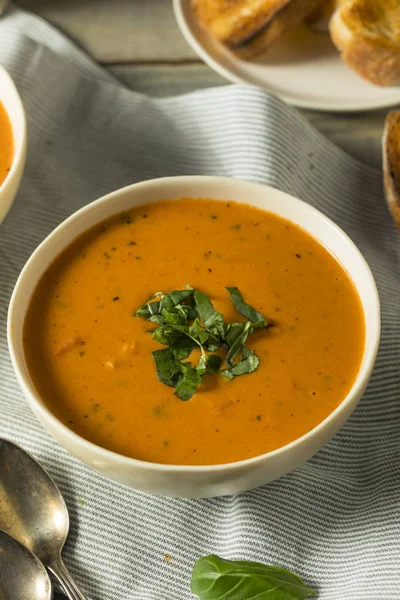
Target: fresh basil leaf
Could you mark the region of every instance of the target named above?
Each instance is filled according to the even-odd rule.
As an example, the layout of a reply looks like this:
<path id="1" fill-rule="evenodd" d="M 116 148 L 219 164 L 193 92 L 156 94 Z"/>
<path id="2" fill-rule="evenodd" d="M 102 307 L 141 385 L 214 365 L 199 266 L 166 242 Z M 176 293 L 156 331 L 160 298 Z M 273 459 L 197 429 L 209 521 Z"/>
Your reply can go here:
<path id="1" fill-rule="evenodd" d="M 149 322 L 150 321 L 161 325 L 165 324 L 165 319 L 159 314 L 155 314 L 148 317 Z M 152 334 L 152 331 L 151 332 Z"/>
<path id="2" fill-rule="evenodd" d="M 242 351 L 242 359 L 238 362 L 229 368 L 222 371 L 221 372 L 222 375 L 227 378 L 232 379 L 237 376 L 254 372 L 258 368 L 260 361 L 258 357 L 253 350 L 249 350 L 245 346 Z"/>
<path id="3" fill-rule="evenodd" d="M 228 366 L 233 366 L 233 361 L 237 354 L 241 351 L 245 344 L 247 340 L 248 336 L 251 331 L 252 323 L 248 321 L 246 322 L 237 322 L 229 324 L 226 328 L 226 335 L 225 337 L 228 348 L 228 352 L 226 358 L 226 362 Z"/>
<path id="4" fill-rule="evenodd" d="M 201 356 L 200 358 L 197 367 L 196 365 L 196 370 L 198 374 L 202 376 L 206 373 L 207 369 L 207 358 L 203 349 L 202 350 Z"/>
<path id="5" fill-rule="evenodd" d="M 236 310 L 243 316 L 250 321 L 254 323 L 264 323 L 264 327 L 267 325 L 264 316 L 244 301 L 241 293 L 237 287 L 227 287 L 226 289 L 230 296 L 233 304 Z"/>
<path id="6" fill-rule="evenodd" d="M 148 318 L 159 313 L 160 302 L 158 301 L 154 301 L 156 302 L 149 302 L 140 307 L 133 315 L 137 317 Z"/>
<path id="7" fill-rule="evenodd" d="M 210 331 L 214 336 L 218 337 L 222 340 L 224 339 L 225 327 L 223 315 L 216 311 L 208 295 L 202 292 L 194 291 L 194 296 L 195 308 L 198 316 L 206 329 Z"/>
<path id="8" fill-rule="evenodd" d="M 250 333 L 254 332 L 255 330 L 268 328 L 272 326 L 274 324 L 273 323 L 270 319 L 269 321 L 263 320 L 264 321 L 254 322 L 252 323 Z"/>
<path id="9" fill-rule="evenodd" d="M 212 336 L 210 335 L 209 339 L 206 341 L 204 346 L 205 348 L 206 349 L 211 352 L 214 352 L 218 350 L 221 344 L 220 343 L 216 343 L 212 340 Z"/>
<path id="10" fill-rule="evenodd" d="M 225 560 L 215 555 L 210 555 L 200 558 L 195 562 L 192 575 L 191 586 L 192 591 L 201 600 L 303 600 L 310 596 L 315 596 L 316 592 L 308 588 L 298 576 L 285 569 L 254 562 Z"/>
<path id="11" fill-rule="evenodd" d="M 163 324 L 157 328 L 152 331 L 154 340 L 162 344 L 170 346 L 175 342 L 175 340 L 181 336 L 181 332 L 176 328 L 181 326 L 170 324 Z"/>
<path id="12" fill-rule="evenodd" d="M 175 357 L 177 361 L 181 361 L 189 357 L 191 353 L 197 345 L 192 339 L 186 336 L 178 337 L 174 343 L 173 343 L 171 347 L 173 351 Z"/>
<path id="13" fill-rule="evenodd" d="M 178 306 L 169 310 L 164 308 L 162 311 L 162 317 L 166 323 L 175 324 L 185 324 L 187 319 L 187 314 L 183 308 L 179 304 Z"/>
<path id="14" fill-rule="evenodd" d="M 216 374 L 219 372 L 222 361 L 221 357 L 217 355 L 213 354 L 207 357 L 207 371 L 212 372 L 210 373 Z"/>
<path id="15" fill-rule="evenodd" d="M 134 316 L 145 318 L 149 319 L 150 316 L 158 314 L 159 310 L 160 302 L 158 301 L 153 302 L 154 299 L 162 297 L 164 294 L 161 292 L 156 292 L 147 300 L 145 304 L 140 307 L 134 314 Z"/>
<path id="16" fill-rule="evenodd" d="M 171 346 L 165 349 L 154 351 L 152 354 L 155 362 L 158 379 L 163 383 L 172 387 L 176 387 L 181 377 L 181 365 L 177 361 Z"/>
<path id="17" fill-rule="evenodd" d="M 195 319 L 195 321 L 189 326 L 188 331 L 188 335 L 190 335 L 193 339 L 199 343 L 199 345 L 204 345 L 205 341 L 206 343 L 209 338 L 209 336 L 208 332 L 203 329 L 200 323 L 199 319 Z"/>
<path id="18" fill-rule="evenodd" d="M 177 305 L 182 307 L 186 313 L 187 322 L 188 321 L 193 321 L 196 319 L 197 315 L 196 311 L 195 310 L 192 306 L 188 305 Z"/>
<path id="19" fill-rule="evenodd" d="M 194 290 L 188 289 L 186 290 L 176 290 L 167 294 L 160 292 L 158 292 L 151 297 L 148 301 L 135 312 L 135 316 L 149 319 L 153 315 L 161 314 L 165 310 L 169 311 L 184 301 L 193 298 Z M 195 319 L 195 314 L 192 308 L 191 316 Z M 153 299 L 161 297 L 161 300 L 153 301 Z"/>
<path id="20" fill-rule="evenodd" d="M 196 370 L 196 368 L 191 367 L 190 363 L 180 363 L 181 372 L 182 376 L 179 381 L 176 387 L 175 395 L 179 397 L 182 400 L 187 401 L 192 397 L 202 380 L 202 374 Z"/>
<path id="21" fill-rule="evenodd" d="M 160 310 L 161 314 L 164 309 L 169 310 L 180 304 L 184 301 L 193 298 L 194 290 L 185 289 L 187 290 L 176 290 L 164 295 L 160 302 Z"/>

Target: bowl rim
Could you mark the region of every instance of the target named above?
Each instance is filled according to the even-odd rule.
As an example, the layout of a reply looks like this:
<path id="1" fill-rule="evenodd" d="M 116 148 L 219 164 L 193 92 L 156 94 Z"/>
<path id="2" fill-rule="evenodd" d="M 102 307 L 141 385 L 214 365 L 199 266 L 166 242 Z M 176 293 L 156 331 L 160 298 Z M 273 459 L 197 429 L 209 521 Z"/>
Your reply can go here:
<path id="1" fill-rule="evenodd" d="M 161 177 L 132 184 L 111 192 L 87 204 L 73 213 L 56 227 L 39 245 L 28 259 L 18 278 L 13 291 L 9 306 L 7 324 L 7 335 L 10 357 L 19 384 L 30 405 L 48 421 L 65 436 L 69 437 L 75 444 L 105 459 L 109 458 L 121 464 L 147 470 L 157 471 L 161 473 L 216 473 L 228 470 L 239 470 L 247 467 L 260 465 L 268 458 L 277 457 L 291 451 L 327 427 L 357 396 L 361 397 L 372 372 L 378 350 L 380 338 L 380 301 L 375 281 L 368 263 L 350 237 L 337 225 L 320 211 L 302 200 L 266 184 L 228 177 L 216 176 L 189 175 L 190 176 Z M 28 384 L 35 388 L 29 376 L 25 377 L 15 350 L 13 326 L 14 313 L 19 303 L 19 288 L 22 282 L 29 273 L 33 260 L 46 243 L 58 236 L 65 226 L 79 220 L 82 215 L 134 189 L 136 191 L 156 184 L 160 186 L 176 183 L 181 184 L 183 188 L 201 183 L 247 186 L 260 192 L 267 189 L 284 196 L 293 203 L 321 218 L 352 247 L 353 252 L 362 262 L 369 279 L 370 290 L 375 308 L 375 318 L 370 327 L 373 335 L 370 344 L 366 346 L 361 364 L 356 378 L 347 395 L 335 409 L 322 421 L 317 426 L 291 442 L 272 451 L 239 461 L 206 465 L 194 465 L 166 464 L 142 460 L 127 456 L 102 447 L 88 440 L 70 429 L 49 410 L 37 392 L 33 394 Z M 37 283 L 44 271 L 35 279 Z M 349 276 L 358 290 L 357 286 L 349 274 Z M 161 194 L 159 200 L 164 199 Z M 366 318 L 366 332 L 368 327 Z M 103 217 L 99 223 L 107 217 Z M 54 260 L 54 255 L 50 262 Z"/>
<path id="2" fill-rule="evenodd" d="M 6 112 L 12 129 L 14 145 L 14 149 L 11 166 L 10 170 L 4 180 L 0 185 L 0 201 L 2 196 L 12 184 L 15 175 L 20 165 L 25 159 L 26 145 L 27 125 L 25 111 L 20 95 L 12 78 L 6 69 L 0 64 L 0 81 L 5 84 L 13 96 L 13 102 L 15 103 L 21 123 L 21 132 L 19 136 L 16 136 L 15 127 L 14 121 L 5 107 Z"/>

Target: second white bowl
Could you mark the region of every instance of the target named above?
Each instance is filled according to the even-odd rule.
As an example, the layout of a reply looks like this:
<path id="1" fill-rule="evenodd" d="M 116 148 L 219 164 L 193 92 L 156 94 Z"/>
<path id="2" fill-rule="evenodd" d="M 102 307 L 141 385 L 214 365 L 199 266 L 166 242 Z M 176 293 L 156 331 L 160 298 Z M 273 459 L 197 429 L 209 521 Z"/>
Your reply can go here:
<path id="1" fill-rule="evenodd" d="M 14 139 L 14 150 L 11 168 L 5 180 L 0 186 L 0 223 L 4 219 L 12 204 L 18 189 L 21 179 L 25 163 L 26 155 L 26 121 L 25 114 L 22 102 L 17 90 L 11 78 L 5 69 L 0 66 L 0 101 L 3 105 L 9 117 Z"/>

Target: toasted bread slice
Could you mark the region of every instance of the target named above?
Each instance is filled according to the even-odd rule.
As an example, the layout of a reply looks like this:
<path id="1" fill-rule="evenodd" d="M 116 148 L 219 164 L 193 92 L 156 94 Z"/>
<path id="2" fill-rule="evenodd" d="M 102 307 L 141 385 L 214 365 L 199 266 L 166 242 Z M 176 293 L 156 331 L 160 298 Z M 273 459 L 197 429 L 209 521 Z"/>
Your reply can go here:
<path id="1" fill-rule="evenodd" d="M 252 58 L 269 48 L 280 38 L 286 33 L 293 29 L 301 23 L 313 12 L 319 0 L 291 0 L 291 2 L 278 12 L 268 24 L 254 37 L 246 43 L 234 49 L 235 54 L 242 58 L 247 59 Z"/>
<path id="2" fill-rule="evenodd" d="M 346 63 L 364 78 L 373 83 L 382 86 L 394 85 L 400 83 L 400 0 L 347 0 L 335 13 L 330 22 L 330 31 L 332 39 Z"/>
<path id="3" fill-rule="evenodd" d="M 232 48 L 239 46 L 257 34 L 274 16 L 279 11 L 292 0 L 192 0 L 192 4 L 196 15 L 199 21 L 209 32 L 213 37 Z"/>
<path id="4" fill-rule="evenodd" d="M 321 0 L 192 0 L 196 15 L 202 26 L 214 37 L 222 42 L 239 56 L 246 59 L 251 58 L 267 49 L 281 36 L 304 20 L 316 7 Z"/>
<path id="5" fill-rule="evenodd" d="M 383 139 L 383 158 L 384 186 L 386 198 L 397 227 L 400 232 L 400 110 L 389 112 L 386 121 Z"/>

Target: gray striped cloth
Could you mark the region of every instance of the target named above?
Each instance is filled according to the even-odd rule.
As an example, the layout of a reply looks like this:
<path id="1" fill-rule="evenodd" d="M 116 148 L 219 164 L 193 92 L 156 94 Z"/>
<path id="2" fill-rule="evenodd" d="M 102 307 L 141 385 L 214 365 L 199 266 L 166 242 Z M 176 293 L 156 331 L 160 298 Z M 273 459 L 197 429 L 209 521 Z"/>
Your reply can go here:
<path id="1" fill-rule="evenodd" d="M 224 557 L 262 561 L 292 569 L 319 591 L 319 600 L 400 600 L 400 239 L 389 216 L 382 194 L 381 174 L 353 160 L 317 133 L 299 114 L 276 99 L 253 87 L 235 86 L 196 92 L 185 96 L 160 100 L 150 99 L 123 87 L 45 22 L 13 8 L 0 21 L 0 61 L 13 75 L 26 107 L 29 129 L 29 150 L 25 174 L 16 202 L 0 230 L 0 434 L 20 443 L 41 461 L 60 486 L 71 512 L 71 533 L 66 549 L 66 562 L 91 600 L 182 600 L 192 598 L 189 585 L 193 561 L 200 556 L 214 552 Z M 355 241 L 372 267 L 381 296 L 383 337 L 377 363 L 370 386 L 354 415 L 333 440 L 302 468 L 267 486 L 236 496 L 202 500 L 170 499 L 141 494 L 109 482 L 68 455 L 36 421 L 20 392 L 10 363 L 6 342 L 6 309 L 17 275 L 32 251 L 55 226 L 81 206 L 110 191 L 143 179 L 184 174 L 224 175 L 266 183 L 304 199 L 336 221 Z"/>

